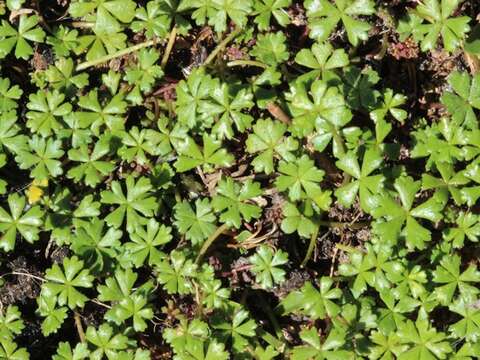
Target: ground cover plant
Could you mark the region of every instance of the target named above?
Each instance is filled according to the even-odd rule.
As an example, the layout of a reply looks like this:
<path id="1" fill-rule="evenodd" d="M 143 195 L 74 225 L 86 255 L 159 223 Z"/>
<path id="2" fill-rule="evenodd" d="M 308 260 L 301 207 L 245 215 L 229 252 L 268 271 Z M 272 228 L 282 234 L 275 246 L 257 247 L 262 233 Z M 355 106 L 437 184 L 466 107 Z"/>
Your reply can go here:
<path id="1" fill-rule="evenodd" d="M 377 359 L 388 360 L 479 359 L 480 353 L 479 199 L 480 195 L 480 2 L 472 0 L 141 0 L 0 0 L 0 359 L 87 359 L 266 360 Z"/>

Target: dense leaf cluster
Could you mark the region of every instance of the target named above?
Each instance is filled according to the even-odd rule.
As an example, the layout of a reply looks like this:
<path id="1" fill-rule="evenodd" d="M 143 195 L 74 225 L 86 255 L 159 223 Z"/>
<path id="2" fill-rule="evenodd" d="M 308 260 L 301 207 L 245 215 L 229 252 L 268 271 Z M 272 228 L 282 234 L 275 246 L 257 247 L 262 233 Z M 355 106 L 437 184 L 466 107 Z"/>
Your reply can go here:
<path id="1" fill-rule="evenodd" d="M 473 22 L 480 8 L 474 1 L 449 0 L 395 1 L 351 0 L 92 0 L 52 1 L 0 0 L 0 359 L 145 359 L 210 360 L 233 359 L 376 359 L 389 360 L 474 359 L 480 356 L 480 272 L 478 265 L 480 174 L 480 35 Z M 385 67 L 395 64 L 400 70 L 392 76 Z"/>

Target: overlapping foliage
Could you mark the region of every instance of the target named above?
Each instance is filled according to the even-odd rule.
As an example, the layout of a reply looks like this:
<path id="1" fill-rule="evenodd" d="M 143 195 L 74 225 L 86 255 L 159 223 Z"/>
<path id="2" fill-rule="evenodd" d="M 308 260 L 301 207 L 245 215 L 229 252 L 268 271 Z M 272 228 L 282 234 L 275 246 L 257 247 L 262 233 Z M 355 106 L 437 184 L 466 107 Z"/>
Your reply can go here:
<path id="1" fill-rule="evenodd" d="M 0 359 L 170 359 L 185 360 L 258 359 L 403 359 L 407 360 L 474 359 L 480 356 L 480 273 L 478 260 L 480 176 L 480 45 L 475 19 L 480 9 L 475 1 L 447 0 L 398 1 L 348 0 L 89 0 L 53 1 L 0 0 Z"/>

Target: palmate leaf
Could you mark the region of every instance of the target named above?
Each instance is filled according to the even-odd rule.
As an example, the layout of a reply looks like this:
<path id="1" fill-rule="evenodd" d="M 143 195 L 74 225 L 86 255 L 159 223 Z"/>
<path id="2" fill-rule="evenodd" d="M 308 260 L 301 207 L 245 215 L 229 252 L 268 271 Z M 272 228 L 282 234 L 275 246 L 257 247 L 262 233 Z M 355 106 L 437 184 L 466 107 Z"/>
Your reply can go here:
<path id="1" fill-rule="evenodd" d="M 112 131 L 124 129 L 124 120 L 123 115 L 126 110 L 127 104 L 124 100 L 124 96 L 121 92 L 105 102 L 100 102 L 97 89 L 91 91 L 85 96 L 79 97 L 78 106 L 84 110 L 89 110 L 75 113 L 80 123 L 84 127 L 90 127 L 92 131 L 96 136 L 100 136 L 100 130 L 104 130 L 106 128 Z"/>
<path id="2" fill-rule="evenodd" d="M 205 73 L 203 68 L 193 70 L 186 80 L 181 80 L 176 87 L 176 93 L 177 97 L 176 102 L 177 115 L 180 122 L 184 125 L 193 128 L 198 122 L 201 123 L 206 120 L 206 116 L 203 116 L 200 109 L 206 107 L 209 100 L 210 95 L 218 85 L 218 79 L 215 79 Z"/>
<path id="3" fill-rule="evenodd" d="M 159 149 L 157 145 L 158 137 L 158 132 L 152 129 L 140 129 L 136 126 L 134 126 L 127 132 L 122 132 L 120 133 L 122 145 L 117 152 L 123 160 L 130 162 L 134 161 L 142 165 L 146 165 L 150 163 L 149 156 L 154 156 L 159 154 Z"/>
<path id="4" fill-rule="evenodd" d="M 460 212 L 456 219 L 456 223 L 457 227 L 450 227 L 446 229 L 443 235 L 443 238 L 448 241 L 451 241 L 454 248 L 462 248 L 464 245 L 465 238 L 473 242 L 478 242 L 480 235 L 480 218 L 478 215 L 471 213 Z"/>
<path id="5" fill-rule="evenodd" d="M 77 149 L 74 148 L 68 151 L 68 158 L 73 161 L 80 164 L 71 168 L 67 173 L 67 177 L 72 179 L 76 182 L 82 182 L 91 187 L 97 186 L 108 174 L 112 172 L 115 167 L 115 165 L 110 161 L 101 160 L 110 152 L 110 138 L 107 136 L 102 136 L 96 143 L 91 152 L 87 145 L 82 145 Z"/>
<path id="6" fill-rule="evenodd" d="M 158 263 L 167 256 L 161 251 L 158 248 L 171 241 L 172 237 L 171 232 L 171 228 L 159 223 L 154 219 L 150 219 L 145 227 L 137 227 L 136 231 L 130 234 L 130 241 L 125 244 L 125 257 L 137 267 L 141 266 L 146 262 L 150 267 Z"/>
<path id="7" fill-rule="evenodd" d="M 79 343 L 72 349 L 70 343 L 66 342 L 60 342 L 57 349 L 57 353 L 53 356 L 53 360 L 80 360 L 87 359 L 89 355 L 89 351 L 87 347 L 87 344 L 83 343 Z"/>
<path id="8" fill-rule="evenodd" d="M 241 185 L 233 180 L 233 179 L 229 177 L 221 180 L 217 187 L 217 195 L 214 196 L 212 200 L 212 205 L 216 212 L 221 212 L 220 221 L 236 228 L 240 228 L 242 219 L 248 221 L 260 217 L 261 213 L 261 208 L 250 201 L 254 198 L 262 194 L 261 187 L 259 183 L 248 180 Z"/>
<path id="9" fill-rule="evenodd" d="M 308 0 L 305 2 L 310 30 L 310 37 L 321 42 L 327 40 L 330 35 L 341 21 L 347 33 L 348 40 L 352 45 L 357 46 L 359 42 L 367 39 L 369 30 L 371 26 L 369 23 L 356 19 L 361 15 L 371 15 L 375 13 L 375 9 L 374 2 L 370 0 L 336 0 L 332 3 L 328 0 Z"/>
<path id="10" fill-rule="evenodd" d="M 222 32 L 226 30 L 226 23 L 229 18 L 238 26 L 241 27 L 245 25 L 247 20 L 247 16 L 250 14 L 252 5 L 252 0 L 239 1 L 231 0 L 182 0 L 178 9 L 180 11 L 188 9 L 195 9 L 191 17 L 196 21 L 197 25 L 204 25 L 208 19 L 208 24 L 214 27 L 216 32 Z"/>
<path id="11" fill-rule="evenodd" d="M 441 211 L 445 205 L 445 200 L 440 196 L 434 196 L 414 208 L 413 204 L 415 197 L 421 186 L 420 181 L 415 181 L 410 177 L 401 177 L 395 180 L 394 186 L 398 193 L 400 204 L 388 195 L 382 195 L 376 198 L 376 203 L 372 213 L 375 218 L 383 217 L 386 221 L 378 221 L 374 226 L 374 231 L 386 241 L 396 243 L 399 235 L 405 240 L 407 246 L 410 250 L 414 248 L 422 249 L 426 246 L 425 242 L 431 241 L 431 235 L 430 231 L 419 223 L 417 219 L 424 219 L 433 222 L 440 220 L 442 217 Z"/>
<path id="12" fill-rule="evenodd" d="M 242 353 L 248 345 L 249 339 L 255 336 L 257 327 L 255 320 L 250 317 L 250 314 L 239 306 L 234 305 L 219 313 L 212 320 L 212 326 L 218 333 L 219 339 L 225 342 L 231 339 L 232 345 L 232 349 L 234 353 Z"/>
<path id="13" fill-rule="evenodd" d="M 434 292 L 438 300 L 443 304 L 449 304 L 456 293 L 457 289 L 462 296 L 474 295 L 480 292 L 480 290 L 473 284 L 480 282 L 480 273 L 474 265 L 469 265 L 464 272 L 460 271 L 461 258 L 457 255 L 451 255 L 443 257 L 433 273 L 433 281 L 438 284 L 443 284 L 436 287 Z"/>
<path id="14" fill-rule="evenodd" d="M 0 113 L 5 113 L 18 107 L 18 103 L 17 100 L 22 96 L 23 92 L 18 85 L 9 86 L 12 85 L 9 78 L 0 78 Z"/>
<path id="15" fill-rule="evenodd" d="M 1 234 L 0 243 L 0 248 L 4 251 L 14 251 L 16 238 L 18 233 L 27 241 L 31 243 L 39 239 L 40 228 L 43 223 L 43 212 L 39 206 L 32 207 L 27 210 L 25 197 L 15 193 L 8 196 L 8 201 L 9 213 L 2 207 L 0 207 L 0 230 Z"/>
<path id="16" fill-rule="evenodd" d="M 468 342 L 477 343 L 480 338 L 480 309 L 473 305 L 478 300 L 473 296 L 460 296 L 453 304 L 449 305 L 449 310 L 460 315 L 462 319 L 449 326 L 449 331 L 457 338 L 465 338 Z"/>
<path id="17" fill-rule="evenodd" d="M 8 360 L 27 360 L 30 358 L 29 354 L 25 348 L 19 348 L 17 344 L 13 340 L 9 339 L 0 338 L 0 358 Z"/>
<path id="18" fill-rule="evenodd" d="M 30 177 L 39 181 L 47 179 L 50 177 L 57 177 L 63 173 L 61 162 L 57 159 L 61 158 L 64 152 L 61 148 L 61 142 L 52 138 L 45 139 L 35 135 L 28 141 L 30 150 L 25 149 L 21 149 L 15 159 L 18 163 L 21 169 L 28 169 L 33 168 L 30 172 Z"/>
<path id="19" fill-rule="evenodd" d="M 220 139 L 226 138 L 231 139 L 234 134 L 234 130 L 233 125 L 235 125 L 237 131 L 241 133 L 249 129 L 253 120 L 252 116 L 244 112 L 244 110 L 250 110 L 254 104 L 252 92 L 246 88 L 240 88 L 222 83 L 217 85 L 210 94 L 210 101 L 199 103 L 199 110 L 203 118 L 217 119 L 212 129 L 213 133 Z"/>
<path id="20" fill-rule="evenodd" d="M 54 131 L 57 135 L 63 128 L 63 124 L 58 119 L 72 112 L 72 106 L 68 103 L 63 103 L 66 96 L 57 90 L 45 92 L 41 90 L 34 94 L 30 95 L 27 107 L 30 111 L 26 115 L 28 119 L 27 125 L 33 133 L 38 133 L 44 137 L 50 136 Z"/>
<path id="21" fill-rule="evenodd" d="M 71 249 L 84 261 L 86 266 L 94 273 L 100 273 L 111 268 L 119 251 L 122 232 L 114 228 L 109 228 L 105 230 L 105 223 L 103 220 L 95 219 L 90 221 L 75 220 L 75 235 L 72 240 Z"/>
<path id="22" fill-rule="evenodd" d="M 252 265 L 251 271 L 255 274 L 256 282 L 259 283 L 262 288 L 268 289 L 272 287 L 276 284 L 282 283 L 285 279 L 286 272 L 280 267 L 288 262 L 288 254 L 280 250 L 279 250 L 274 253 L 272 249 L 265 245 L 258 247 L 256 253 L 249 258 L 249 260 Z"/>
<path id="23" fill-rule="evenodd" d="M 349 63 L 349 59 L 344 49 L 334 49 L 330 43 L 327 42 L 323 43 L 314 43 L 310 49 L 303 49 L 298 52 L 295 58 L 295 62 L 313 70 L 317 73 L 322 74 L 326 71 L 341 68 L 347 66 Z"/>
<path id="24" fill-rule="evenodd" d="M 349 152 L 342 157 L 336 163 L 337 167 L 354 178 L 354 180 L 340 187 L 335 191 L 335 195 L 340 203 L 345 206 L 350 207 L 355 200 L 358 193 L 359 195 L 361 208 L 368 213 L 372 205 L 371 199 L 375 195 L 377 195 L 383 191 L 384 176 L 380 174 L 372 174 L 375 170 L 379 169 L 383 161 L 382 154 L 377 149 L 373 148 L 365 151 L 361 168 L 356 155 L 354 152 Z"/>
<path id="25" fill-rule="evenodd" d="M 107 204 L 118 205 L 115 210 L 108 215 L 105 219 L 108 225 L 118 228 L 126 221 L 126 228 L 129 233 L 135 231 L 136 226 L 146 224 L 147 218 L 152 217 L 158 205 L 155 199 L 150 192 L 152 188 L 151 182 L 148 178 L 140 177 L 136 182 L 133 176 L 128 176 L 125 181 L 126 189 L 126 197 L 123 191 L 121 183 L 117 181 L 113 181 L 111 185 L 111 190 L 106 190 L 101 193 L 101 202 Z"/>
<path id="26" fill-rule="evenodd" d="M 256 44 L 250 52 L 250 54 L 256 57 L 260 61 L 265 64 L 272 66 L 276 66 L 281 63 L 289 59 L 289 54 L 285 43 L 286 41 L 286 37 L 281 31 L 276 33 L 270 33 L 263 35 L 262 34 L 258 36 Z"/>
<path id="27" fill-rule="evenodd" d="M 392 256 L 392 252 L 391 248 L 384 246 L 375 248 L 370 244 L 366 245 L 365 253 L 361 252 L 352 252 L 349 256 L 350 262 L 339 265 L 339 274 L 348 277 L 356 277 L 351 285 L 350 290 L 356 299 L 367 290 L 367 285 L 371 286 L 379 292 L 386 290 L 390 285 L 388 278 L 389 274 L 401 270 L 400 263 L 391 260 Z"/>
<path id="28" fill-rule="evenodd" d="M 314 320 L 319 319 L 323 319 L 327 317 L 332 317 L 338 314 L 341 309 L 333 300 L 338 299 L 342 296 L 342 291 L 337 288 L 332 288 L 333 284 L 333 279 L 326 277 L 322 277 L 319 282 L 319 287 L 318 291 L 310 282 L 305 283 L 301 289 L 290 292 L 280 303 L 279 307 L 278 307 L 282 314 L 295 313 L 300 313 Z"/>
<path id="29" fill-rule="evenodd" d="M 457 17 L 451 17 L 461 2 L 460 0 L 431 0 L 423 0 L 415 9 L 415 13 L 428 22 L 428 24 L 420 25 L 425 35 L 424 36 L 421 43 L 421 47 L 423 51 L 432 50 L 435 48 L 439 38 L 442 37 L 443 45 L 447 51 L 452 52 L 459 47 L 461 41 L 465 38 L 465 34 L 471 29 L 468 24 L 471 19 L 467 16 Z"/>
<path id="30" fill-rule="evenodd" d="M 191 282 L 191 278 L 195 277 L 197 266 L 191 260 L 187 260 L 184 254 L 181 252 L 175 250 L 171 252 L 168 260 L 166 259 L 157 264 L 156 269 L 158 274 L 157 277 L 158 281 L 162 284 L 165 290 L 170 294 L 178 294 L 182 295 L 191 293 L 193 290 L 193 286 Z"/>
<path id="31" fill-rule="evenodd" d="M 286 10 L 291 4 L 291 0 L 254 0 L 254 13 L 256 16 L 254 21 L 258 24 L 259 30 L 266 30 L 269 28 L 270 24 L 273 19 L 280 25 L 284 27 L 290 23 L 290 18 Z"/>
<path id="32" fill-rule="evenodd" d="M 259 119 L 253 127 L 253 132 L 246 141 L 246 148 L 249 153 L 259 153 L 251 163 L 253 165 L 256 172 L 264 172 L 270 175 L 274 170 L 274 159 L 278 158 L 288 161 L 293 161 L 295 158 L 292 152 L 298 148 L 298 142 L 292 138 L 285 136 L 287 129 L 286 125 L 278 121 L 273 121 L 270 119 L 263 120 Z"/>
<path id="33" fill-rule="evenodd" d="M 41 296 L 37 298 L 38 308 L 36 312 L 45 318 L 42 323 L 42 333 L 44 336 L 48 336 L 51 334 L 56 333 L 63 323 L 67 316 L 68 308 L 63 306 L 61 307 L 57 307 L 57 297 L 53 296 Z"/>
<path id="34" fill-rule="evenodd" d="M 41 27 L 37 26 L 39 22 L 39 17 L 35 15 L 30 16 L 21 14 L 19 18 L 18 29 L 16 29 L 9 24 L 10 23 L 3 19 L 0 28 L 0 58 L 3 58 L 11 52 L 15 48 L 14 54 L 16 58 L 21 58 L 27 60 L 33 53 L 33 49 L 29 42 L 43 42 L 45 34 Z"/>
<path id="35" fill-rule="evenodd" d="M 308 360 L 312 359 L 316 360 L 327 359 L 354 359 L 354 354 L 346 350 L 341 350 L 341 348 L 346 341 L 346 335 L 343 330 L 335 328 L 331 330 L 326 338 L 323 341 L 314 326 L 310 329 L 305 329 L 300 332 L 300 337 L 305 345 L 297 346 L 292 349 L 291 354 L 291 360 Z"/>
<path id="36" fill-rule="evenodd" d="M 370 113 L 371 118 L 377 123 L 385 119 L 386 115 L 389 114 L 398 121 L 403 124 L 408 115 L 406 111 L 400 108 L 401 105 L 404 105 L 407 99 L 405 95 L 399 94 L 394 94 L 393 89 L 386 89 L 386 90 L 383 96 L 383 100 L 376 109 L 371 112 Z"/>
<path id="37" fill-rule="evenodd" d="M 4 309 L 0 313 L 0 338 L 8 338 L 12 339 L 15 335 L 19 335 L 22 331 L 25 326 L 23 321 L 21 317 L 21 314 L 17 306 L 10 305 Z"/>
<path id="38" fill-rule="evenodd" d="M 180 155 L 174 165 L 178 172 L 185 172 L 201 165 L 205 172 L 210 172 L 219 167 L 228 167 L 232 165 L 234 159 L 233 155 L 227 152 L 226 149 L 222 148 L 222 142 L 216 139 L 212 136 L 205 133 L 203 135 L 203 150 L 198 146 L 191 137 L 188 137 L 175 148 Z"/>
<path id="39" fill-rule="evenodd" d="M 409 346 L 408 350 L 400 354 L 398 358 L 400 360 L 414 360 L 446 359 L 448 354 L 452 352 L 452 349 L 445 334 L 437 331 L 434 327 L 432 327 L 427 319 L 422 318 L 420 314 L 415 323 L 410 320 L 403 323 L 398 334 L 401 338 L 400 342 Z"/>
<path id="40" fill-rule="evenodd" d="M 320 209 L 325 210 L 329 208 L 331 201 L 330 195 L 332 191 L 324 191 L 321 189 L 319 184 L 323 179 L 325 172 L 315 167 L 314 162 L 307 155 L 303 155 L 302 157 L 294 162 L 287 162 L 281 161 L 279 164 L 279 175 L 274 183 L 279 191 L 284 191 L 288 190 L 289 197 L 293 202 L 301 199 L 311 199 Z"/>
<path id="41" fill-rule="evenodd" d="M 123 323 L 128 319 L 132 318 L 134 331 L 141 332 L 147 328 L 147 324 L 145 320 L 149 320 L 153 318 L 153 311 L 150 306 L 147 305 L 147 299 L 145 296 L 137 294 L 133 294 L 128 297 L 123 298 L 119 303 L 106 313 L 105 318 L 106 320 L 111 321 L 119 325 Z"/>
<path id="42" fill-rule="evenodd" d="M 441 102 L 446 106 L 456 124 L 461 125 L 465 124 L 468 128 L 478 128 L 477 118 L 473 109 L 480 109 L 480 96 L 479 92 L 480 86 L 480 75 L 476 75 L 472 78 L 466 73 L 456 71 L 449 75 L 448 81 L 452 89 L 453 90 L 444 92 L 441 98 Z"/>
<path id="43" fill-rule="evenodd" d="M 131 27 L 133 31 L 138 32 L 145 30 L 145 35 L 149 38 L 156 36 L 161 38 L 167 36 L 171 21 L 172 20 L 164 10 L 164 3 L 159 3 L 155 1 L 149 1 L 145 8 L 141 7 L 137 8 L 134 21 L 131 22 Z"/>
<path id="44" fill-rule="evenodd" d="M 54 65 L 50 65 L 45 72 L 46 80 L 50 83 L 53 88 L 60 90 L 64 90 L 68 95 L 72 92 L 77 88 L 82 88 L 88 85 L 89 74 L 83 73 L 76 75 L 73 74 L 74 68 L 73 58 L 65 58 L 61 57 L 56 61 Z"/>
<path id="45" fill-rule="evenodd" d="M 156 80 L 163 76 L 163 71 L 160 65 L 154 65 L 159 60 L 160 56 L 155 49 L 142 49 L 138 54 L 138 60 L 136 66 L 133 67 L 126 70 L 125 78 L 129 83 L 129 84 L 138 86 L 142 92 L 147 92 L 151 91 L 152 87 Z"/>
<path id="46" fill-rule="evenodd" d="M 47 281 L 46 283 L 42 284 L 41 296 L 50 297 L 58 296 L 58 304 L 62 306 L 67 304 L 70 309 L 74 309 L 77 307 L 83 307 L 84 304 L 89 298 L 82 293 L 76 288 L 88 288 L 92 287 L 93 277 L 89 272 L 89 270 L 84 268 L 84 263 L 75 256 L 68 258 L 64 258 L 62 267 L 57 264 L 53 264 L 51 268 L 47 269 L 45 277 Z"/>
<path id="47" fill-rule="evenodd" d="M 28 137 L 22 134 L 19 134 L 20 128 L 17 122 L 17 116 L 16 111 L 12 110 L 7 112 L 0 112 L 0 150 L 1 148 L 3 153 L 7 150 L 12 153 L 16 154 L 22 150 L 28 151 Z"/>
<path id="48" fill-rule="evenodd" d="M 133 19 L 135 15 L 136 3 L 131 0 L 79 0 L 73 2 L 69 5 L 68 12 L 74 17 L 86 17 L 86 19 L 95 21 L 95 27 L 100 30 L 111 33 L 121 31 L 121 23 L 130 23 Z"/>
<path id="49" fill-rule="evenodd" d="M 119 358 L 119 352 L 128 348 L 128 339 L 125 335 L 118 333 L 114 333 L 114 329 L 109 324 L 105 323 L 98 327 L 98 329 L 92 326 L 88 327 L 85 333 L 86 339 L 88 343 L 92 348 L 89 359 L 94 360 L 101 360 L 105 357 L 110 360 L 117 359 Z"/>
<path id="50" fill-rule="evenodd" d="M 290 84 L 290 92 L 286 95 L 293 118 L 290 130 L 294 136 L 301 138 L 311 135 L 315 128 L 318 130 L 318 135 L 313 141 L 316 151 L 323 151 L 329 143 L 333 140 L 334 148 L 334 155 L 337 155 L 342 145 L 338 139 L 341 128 L 350 122 L 352 115 L 346 106 L 344 98 L 337 87 L 330 86 L 326 81 L 320 80 L 315 80 L 309 88 L 305 83 Z"/>
<path id="51" fill-rule="evenodd" d="M 285 203 L 283 207 L 283 215 L 284 217 L 282 221 L 281 226 L 282 231 L 287 234 L 291 234 L 297 232 L 301 237 L 305 238 L 309 238 L 315 232 L 318 225 L 315 223 L 314 212 L 313 208 L 308 204 L 301 206 L 297 206 L 293 203 Z"/>
<path id="52" fill-rule="evenodd" d="M 203 199 L 196 199 L 194 209 L 189 202 L 185 201 L 177 203 L 174 208 L 175 212 L 175 225 L 182 234 L 185 234 L 185 238 L 195 244 L 200 244 L 212 234 L 213 234 L 217 227 L 215 224 L 216 220 L 216 216 L 213 212 L 212 207 L 208 198 Z"/>

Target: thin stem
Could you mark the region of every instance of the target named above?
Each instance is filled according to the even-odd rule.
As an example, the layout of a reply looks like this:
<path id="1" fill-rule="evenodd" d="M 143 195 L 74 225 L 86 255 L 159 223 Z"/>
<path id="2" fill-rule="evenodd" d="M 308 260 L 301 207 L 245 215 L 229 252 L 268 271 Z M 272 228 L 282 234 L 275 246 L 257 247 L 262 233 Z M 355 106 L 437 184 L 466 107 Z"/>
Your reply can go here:
<path id="1" fill-rule="evenodd" d="M 358 252 L 358 249 L 352 248 L 354 247 L 349 246 L 339 243 L 338 242 L 335 246 L 340 250 L 341 250 L 348 253 L 353 253 Z"/>
<path id="2" fill-rule="evenodd" d="M 224 224 L 217 228 L 217 229 L 205 242 L 202 246 L 196 259 L 196 263 L 199 264 L 201 261 L 204 255 L 212 244 L 224 231 L 228 230 L 228 224 Z"/>
<path id="3" fill-rule="evenodd" d="M 315 247 L 316 242 L 321 224 L 319 223 L 318 223 L 310 239 L 309 245 L 307 251 L 307 252 L 301 264 L 301 267 L 304 267 L 306 265 L 310 258 L 312 254 Z"/>
<path id="4" fill-rule="evenodd" d="M 288 125 L 292 122 L 290 118 L 283 110 L 279 105 L 273 102 L 269 102 L 267 105 L 267 109 L 272 116 L 276 119 Z"/>
<path id="5" fill-rule="evenodd" d="M 207 58 L 203 64 L 203 65 L 207 65 L 211 63 L 215 58 L 221 50 L 222 51 L 242 30 L 241 28 L 237 28 L 229 34 L 210 54 Z"/>
<path id="6" fill-rule="evenodd" d="M 24 276 L 36 279 L 43 282 L 44 282 L 48 281 L 38 276 L 27 273 L 17 272 L 13 272 L 4 275 L 11 275 Z"/>
<path id="7" fill-rule="evenodd" d="M 78 334 L 81 342 L 84 343 L 86 342 L 85 335 L 81 321 L 81 320 L 80 316 L 78 312 L 74 312 L 74 319 Z"/>
<path id="8" fill-rule="evenodd" d="M 95 66 L 109 61 L 118 57 L 120 57 L 139 50 L 143 48 L 149 47 L 155 45 L 157 42 L 157 40 L 150 40 L 143 43 L 138 44 L 116 52 L 112 54 L 106 55 L 97 59 L 91 61 L 87 61 L 80 64 L 76 67 L 76 71 L 81 71 L 93 66 Z"/>
<path id="9" fill-rule="evenodd" d="M 88 300 L 91 301 L 91 302 L 103 307 L 109 309 L 111 309 L 111 306 L 108 305 L 101 302 L 96 299 L 92 299 Z"/>
<path id="10" fill-rule="evenodd" d="M 235 60 L 227 63 L 227 67 L 244 66 L 250 66 L 259 67 L 264 69 L 268 68 L 268 66 L 261 62 L 252 60 Z"/>
<path id="11" fill-rule="evenodd" d="M 72 21 L 74 22 L 70 22 L 67 24 L 75 28 L 85 28 L 87 29 L 92 28 L 96 25 L 95 24 L 94 22 L 76 21 Z"/>
<path id="12" fill-rule="evenodd" d="M 176 37 L 177 31 L 177 30 L 176 26 L 174 26 L 170 33 L 168 44 L 167 44 L 164 55 L 161 61 L 161 68 L 164 69 L 168 61 L 169 57 L 174 45 Z"/>

